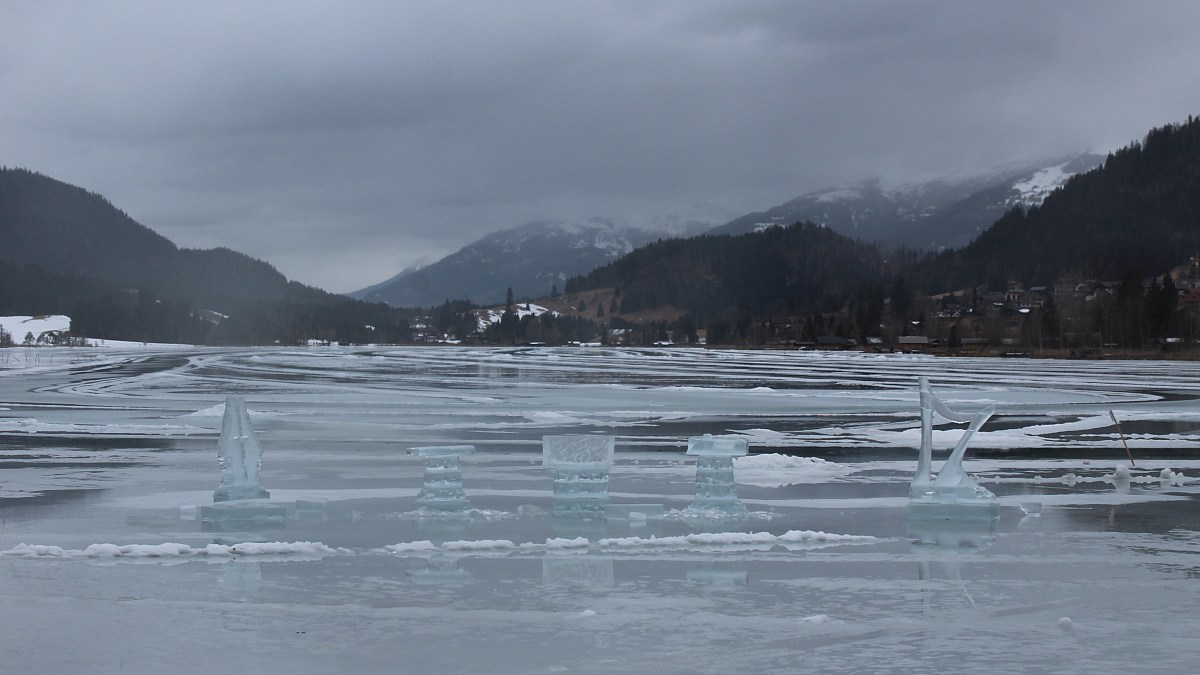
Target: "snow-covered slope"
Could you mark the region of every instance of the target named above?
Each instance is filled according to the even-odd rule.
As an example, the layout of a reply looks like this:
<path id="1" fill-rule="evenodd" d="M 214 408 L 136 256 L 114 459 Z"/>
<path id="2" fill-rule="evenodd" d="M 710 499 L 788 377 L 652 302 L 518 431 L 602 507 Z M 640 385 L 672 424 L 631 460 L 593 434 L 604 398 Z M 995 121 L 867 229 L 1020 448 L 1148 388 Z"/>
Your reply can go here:
<path id="1" fill-rule="evenodd" d="M 19 344 L 24 343 L 27 337 L 31 337 L 31 342 L 35 342 L 46 332 L 66 332 L 70 330 L 71 319 L 63 315 L 33 316 L 0 316 L 0 330 L 10 335 L 13 342 Z"/>
<path id="2" fill-rule="evenodd" d="M 1034 206 L 1076 174 L 1098 166 L 1103 158 L 1097 155 L 1085 154 L 1026 165 L 998 169 L 984 173 L 943 179 L 886 189 L 875 182 L 835 187 L 806 194 L 764 212 L 748 214 L 712 231 L 718 234 L 738 234 L 799 221 L 810 221 L 824 225 L 844 235 L 887 244 L 929 249 L 964 246 L 1014 205 Z"/>
<path id="3" fill-rule="evenodd" d="M 448 300 L 467 300 L 483 305 L 503 302 L 508 288 L 512 288 L 515 298 L 547 296 L 555 287 L 561 290 L 568 278 L 590 271 L 622 256 L 636 248 L 659 238 L 697 234 L 711 228 L 716 221 L 694 216 L 664 216 L 644 228 L 629 226 L 606 219 L 594 218 L 582 223 L 541 222 L 493 233 L 428 266 L 405 270 L 388 280 L 351 294 L 355 298 L 398 306 L 433 306 Z"/>

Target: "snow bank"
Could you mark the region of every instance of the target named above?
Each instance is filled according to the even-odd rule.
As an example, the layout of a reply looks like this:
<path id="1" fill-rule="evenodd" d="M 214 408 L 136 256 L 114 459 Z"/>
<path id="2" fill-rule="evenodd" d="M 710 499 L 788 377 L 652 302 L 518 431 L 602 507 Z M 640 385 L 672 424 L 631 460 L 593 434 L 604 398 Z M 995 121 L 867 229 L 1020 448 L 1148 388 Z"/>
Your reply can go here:
<path id="1" fill-rule="evenodd" d="M 793 484 L 813 482 L 823 482 L 831 478 L 847 475 L 856 471 L 852 466 L 828 461 L 820 458 L 785 455 L 781 454 L 759 454 L 735 458 L 735 479 L 737 483 L 767 487 L 777 487 Z"/>
<path id="2" fill-rule="evenodd" d="M 526 552 L 596 548 L 623 549 L 652 548 L 667 548 L 684 549 L 741 546 L 767 546 L 813 542 L 820 543 L 870 543 L 878 540 L 872 536 L 841 534 L 807 530 L 792 530 L 779 535 L 766 532 L 748 533 L 744 532 L 696 533 L 681 536 L 604 538 L 593 541 L 583 537 L 571 539 L 558 538 L 548 539 L 543 543 L 530 542 L 517 544 L 509 540 L 452 541 L 437 545 L 427 540 L 403 543 L 386 546 L 379 551 L 398 554 L 416 553 L 480 551 L 513 551 Z"/>
<path id="3" fill-rule="evenodd" d="M 320 542 L 246 542 L 232 545 L 211 544 L 198 548 L 179 543 L 117 545 L 109 543 L 92 544 L 83 549 L 65 549 L 57 546 L 20 544 L 2 553 L 7 555 L 36 558 L 148 558 L 273 556 L 323 556 L 353 553 L 347 549 L 330 547 Z"/>

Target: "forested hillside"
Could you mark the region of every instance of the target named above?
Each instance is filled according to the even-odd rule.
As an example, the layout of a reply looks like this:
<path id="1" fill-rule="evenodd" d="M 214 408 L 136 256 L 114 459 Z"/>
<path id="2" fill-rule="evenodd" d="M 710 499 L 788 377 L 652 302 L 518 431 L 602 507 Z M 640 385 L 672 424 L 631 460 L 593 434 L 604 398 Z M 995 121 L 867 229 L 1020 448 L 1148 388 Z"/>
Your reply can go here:
<path id="1" fill-rule="evenodd" d="M 315 338 L 335 340 L 371 333 L 377 341 L 409 339 L 409 326 L 404 313 L 379 305 L 357 302 L 288 280 L 267 263 L 225 248 L 206 250 L 183 249 L 129 217 L 100 196 L 22 168 L 0 170 L 0 314 L 67 314 L 73 318 L 73 332 L 91 337 L 133 340 L 225 344 L 261 344 Z"/>
<path id="2" fill-rule="evenodd" d="M 589 274 L 569 280 L 566 287 L 569 294 L 597 287 L 614 287 L 622 298 L 620 310 L 626 312 L 667 305 L 686 310 L 701 322 L 737 309 L 758 316 L 784 314 L 798 315 L 839 309 L 862 285 L 877 284 L 887 276 L 889 267 L 876 247 L 839 235 L 828 229 L 808 222 L 741 235 L 708 235 L 682 240 L 667 240 L 651 244 Z"/>
<path id="3" fill-rule="evenodd" d="M 1154 129 L 1141 141 L 1109 155 L 1102 167 L 1076 176 L 1037 207 L 1010 210 L 968 247 L 937 257 L 916 273 L 928 292 L 939 292 L 991 281 L 1018 280 L 1027 285 L 1051 285 L 1065 274 L 1102 279 L 1119 279 L 1131 273 L 1140 276 L 1159 275 L 1183 263 L 1200 250 L 1200 120 L 1189 118 L 1185 123 Z"/>

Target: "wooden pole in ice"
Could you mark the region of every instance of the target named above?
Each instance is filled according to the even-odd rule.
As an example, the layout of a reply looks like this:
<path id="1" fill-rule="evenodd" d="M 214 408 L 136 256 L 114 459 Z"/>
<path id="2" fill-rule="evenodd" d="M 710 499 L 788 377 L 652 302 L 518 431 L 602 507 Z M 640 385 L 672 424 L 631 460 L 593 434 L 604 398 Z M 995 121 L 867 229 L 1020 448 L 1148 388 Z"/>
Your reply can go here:
<path id="1" fill-rule="evenodd" d="M 1110 416 L 1113 421 L 1123 445 L 1130 460 L 1131 467 L 1136 467 L 1129 448 L 1124 437 L 1117 419 L 1113 411 L 1110 409 Z"/>

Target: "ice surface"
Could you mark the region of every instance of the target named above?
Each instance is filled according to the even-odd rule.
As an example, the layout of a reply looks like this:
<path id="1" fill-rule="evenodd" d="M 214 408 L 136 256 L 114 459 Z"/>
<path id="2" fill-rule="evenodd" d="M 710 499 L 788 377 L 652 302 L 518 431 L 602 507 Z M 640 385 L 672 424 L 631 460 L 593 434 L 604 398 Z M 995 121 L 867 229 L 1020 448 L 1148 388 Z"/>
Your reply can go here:
<path id="1" fill-rule="evenodd" d="M 221 434 L 218 445 L 218 460 L 221 471 L 221 481 L 213 496 L 213 502 L 254 499 L 268 499 L 271 495 L 258 483 L 262 457 L 262 450 L 254 435 L 244 399 L 239 396 L 227 396 Z"/>
<path id="2" fill-rule="evenodd" d="M 0 515 L 0 549 L 54 547 L 64 555 L 0 555 L 7 620 L 0 642 L 7 672 L 155 672 L 185 674 L 210 672 L 215 644 L 223 661 L 253 672 L 387 672 L 400 663 L 419 672 L 795 672 L 943 672 L 949 669 L 978 672 L 1193 672 L 1200 619 L 1195 610 L 1195 571 L 1200 560 L 1200 458 L 1200 362 L 1067 361 L 728 350 L 347 347 L 338 349 L 42 350 L 42 369 L 13 368 L 0 375 Z M 969 447 L 1013 448 L 964 465 L 998 496 L 1005 516 L 996 521 L 934 521 L 908 535 L 909 486 L 920 434 L 910 383 L 928 372 L 946 406 L 969 412 L 993 402 L 1005 417 L 976 434 Z M 179 520 L 180 504 L 212 503 L 212 425 L 180 414 L 210 407 L 233 391 L 248 397 L 259 435 L 271 418 L 270 500 L 288 505 L 287 534 L 205 535 L 198 520 Z M 631 531 L 629 522 L 602 518 L 583 543 L 549 514 L 550 473 L 531 450 L 543 434 L 597 432 L 618 435 L 623 452 L 609 486 L 613 503 L 664 503 L 668 515 Z M 794 452 L 837 460 L 844 473 L 822 477 L 822 467 L 744 467 L 735 460 L 738 497 L 749 506 L 777 514 L 770 522 L 693 523 L 669 517 L 693 499 L 694 458 L 684 458 L 681 439 L 733 431 L 746 435 L 757 452 Z M 480 452 L 463 462 L 472 503 L 510 513 L 512 518 L 482 521 L 474 515 L 457 531 L 402 517 L 422 485 L 417 461 L 396 462 L 396 441 L 408 446 L 472 443 Z M 543 558 L 613 560 L 613 586 L 544 582 Z M 1106 411 L 1116 408 L 1136 460 L 1131 494 L 1116 493 L 1104 478 L 1125 455 Z M 232 552 L 246 542 L 321 542 L 356 554 Z M 292 500 L 328 497 L 327 519 L 303 525 L 289 517 Z M 932 444 L 947 456 L 965 426 L 937 423 Z M 867 537 L 853 542 L 780 534 L 809 529 Z M 1162 468 L 1191 475 L 1185 486 L 1160 489 Z M 1019 503 L 1042 501 L 1043 516 L 1020 521 Z M 1075 619 L 1073 632 L 1053 628 L 1064 615 Z M 393 542 L 411 542 L 387 553 L 375 551 Z"/>
<path id="3" fill-rule="evenodd" d="M 910 486 L 910 498 L 915 502 L 925 502 L 934 501 L 946 504 L 960 503 L 973 505 L 990 504 L 988 510 L 995 510 L 995 495 L 975 482 L 963 469 L 963 461 L 968 443 L 972 437 L 995 412 L 995 406 L 988 406 L 974 416 L 953 411 L 931 392 L 928 379 L 922 375 L 919 380 L 921 419 L 921 443 L 917 469 Z M 935 478 L 931 474 L 933 435 L 932 425 L 934 412 L 950 421 L 970 424 Z"/>
<path id="4" fill-rule="evenodd" d="M 608 519 L 636 521 L 642 521 L 663 518 L 665 511 L 664 504 L 651 504 L 645 503 L 627 504 L 609 504 L 606 508 L 605 514 Z"/>
<path id="5" fill-rule="evenodd" d="M 592 514 L 603 516 L 608 503 L 609 472 L 613 462 L 615 446 L 615 438 L 611 436 L 587 435 L 545 435 L 543 439 L 543 465 L 555 471 L 553 489 L 552 512 L 557 515 L 580 514 Z"/>
<path id="6" fill-rule="evenodd" d="M 454 446 L 428 446 L 412 448 L 411 452 L 426 458 L 426 464 L 423 485 L 415 503 L 416 508 L 442 512 L 465 512 L 470 510 L 471 505 L 464 492 L 462 484 L 462 476 L 459 460 L 460 455 L 474 452 L 474 445 L 456 445 Z"/>

